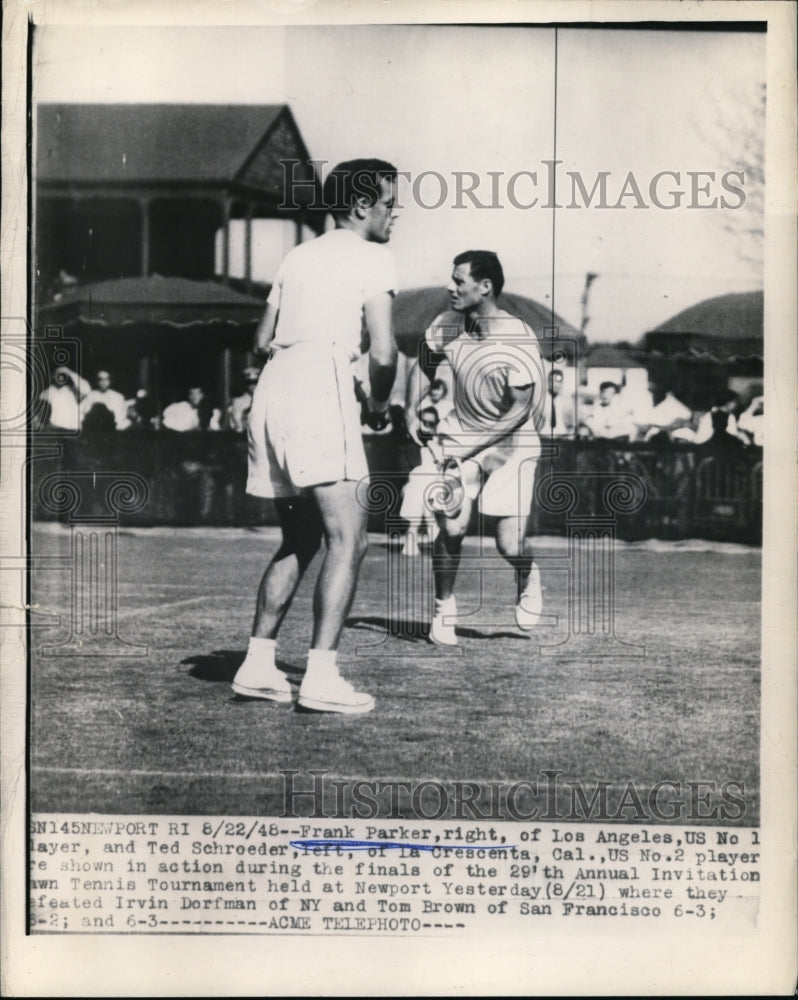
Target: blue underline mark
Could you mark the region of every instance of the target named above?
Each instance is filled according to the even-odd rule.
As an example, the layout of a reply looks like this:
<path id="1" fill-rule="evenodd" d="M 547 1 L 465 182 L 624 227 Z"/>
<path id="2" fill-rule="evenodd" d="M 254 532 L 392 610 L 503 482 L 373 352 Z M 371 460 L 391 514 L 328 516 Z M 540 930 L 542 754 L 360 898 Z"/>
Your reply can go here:
<path id="1" fill-rule="evenodd" d="M 356 851 L 378 849 L 388 850 L 397 849 L 412 849 L 420 851 L 447 850 L 472 850 L 476 851 L 497 850 L 510 850 L 515 845 L 478 845 L 422 844 L 414 842 L 368 841 L 341 839 L 301 839 L 289 841 L 291 847 L 302 850 L 310 850 L 316 848 L 336 847 L 348 851 Z"/>

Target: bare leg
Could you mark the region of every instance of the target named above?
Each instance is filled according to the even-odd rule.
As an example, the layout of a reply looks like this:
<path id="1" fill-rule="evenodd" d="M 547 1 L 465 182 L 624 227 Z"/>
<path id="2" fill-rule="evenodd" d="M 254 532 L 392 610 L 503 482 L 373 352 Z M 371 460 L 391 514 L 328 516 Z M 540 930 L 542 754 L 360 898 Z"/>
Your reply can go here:
<path id="1" fill-rule="evenodd" d="M 452 596 L 460 560 L 461 548 L 471 515 L 473 503 L 469 498 L 465 498 L 462 510 L 455 519 L 439 514 L 436 519 L 439 530 L 433 549 L 433 568 L 435 596 L 438 600 L 446 600 Z"/>
<path id="2" fill-rule="evenodd" d="M 360 565 L 367 549 L 366 512 L 359 504 L 356 495 L 357 483 L 352 480 L 313 487 L 313 496 L 319 511 L 327 548 L 314 595 L 314 628 L 312 646 L 308 654 L 307 667 L 299 692 L 298 707 L 314 711 L 359 714 L 371 711 L 375 704 L 374 697 L 364 692 L 356 691 L 339 673 L 336 659 L 338 642 L 355 593 Z"/>
<path id="3" fill-rule="evenodd" d="M 342 481 L 314 487 L 312 491 L 320 516 L 327 548 L 314 595 L 314 627 L 312 648 L 318 650 L 336 650 L 355 593 L 360 565 L 367 549 L 367 513 L 358 502 L 356 494 L 357 483 L 353 481 Z"/>
<path id="4" fill-rule="evenodd" d="M 519 600 L 528 581 L 533 562 L 532 555 L 532 547 L 530 541 L 526 536 L 528 517 L 511 516 L 498 519 L 496 526 L 496 544 L 499 552 L 515 570 L 516 582 L 516 600 Z"/>
<path id="5" fill-rule="evenodd" d="M 274 501 L 283 535 L 280 547 L 273 557 L 262 578 L 259 589 L 252 635 L 259 638 L 275 638 L 303 575 L 320 546 L 322 532 L 321 523 L 315 501 L 310 497 L 301 496 L 292 498 L 279 498 Z"/>

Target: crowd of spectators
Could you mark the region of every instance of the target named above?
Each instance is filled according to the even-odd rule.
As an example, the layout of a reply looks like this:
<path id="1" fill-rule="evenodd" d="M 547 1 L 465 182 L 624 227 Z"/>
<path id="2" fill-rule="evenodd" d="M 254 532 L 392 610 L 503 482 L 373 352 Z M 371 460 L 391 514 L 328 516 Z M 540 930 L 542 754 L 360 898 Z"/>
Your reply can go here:
<path id="1" fill-rule="evenodd" d="M 86 461 L 111 462 L 116 433 L 135 434 L 138 429 L 154 429 L 164 436 L 184 437 L 184 443 L 171 456 L 171 471 L 189 499 L 189 519 L 201 524 L 232 511 L 237 484 L 225 457 L 231 443 L 220 437 L 216 448 L 205 435 L 225 431 L 244 437 L 260 369 L 247 366 L 239 374 L 237 389 L 226 408 L 217 405 L 200 384 L 186 384 L 185 397 L 160 408 L 145 388 L 128 398 L 114 387 L 114 374 L 104 367 L 96 371 L 92 385 L 69 367 L 62 366 L 54 370 L 50 385 L 38 394 L 34 428 L 54 434 L 78 434 L 89 444 Z M 703 406 L 692 410 L 672 391 L 651 381 L 621 385 L 608 379 L 591 387 L 581 385 L 576 369 L 555 367 L 547 372 L 547 390 L 539 410 L 538 430 L 542 439 L 606 442 L 612 452 L 628 444 L 667 448 L 670 442 L 685 442 L 700 455 L 730 457 L 763 444 L 764 407 L 761 385 L 753 382 L 743 396 L 727 389 Z M 391 422 L 384 431 L 373 432 L 388 439 L 380 448 L 396 446 L 403 463 L 411 453 L 401 449 L 412 441 L 421 444 L 417 466 L 409 472 L 398 513 L 409 525 L 401 546 L 404 555 L 419 555 L 420 545 L 433 543 L 439 529 L 424 500 L 436 472 L 433 452 L 422 445 L 436 437 L 438 425 L 455 406 L 451 374 L 443 364 L 419 398 L 415 364 L 409 363 L 390 408 Z M 590 461 L 602 461 L 597 454 Z"/>
<path id="2" fill-rule="evenodd" d="M 540 410 L 538 430 L 542 438 L 550 438 L 611 441 L 617 443 L 649 443 L 656 445 L 680 441 L 706 447 L 742 448 L 753 445 L 761 447 L 763 443 L 764 407 L 761 386 L 753 385 L 745 397 L 726 389 L 710 400 L 705 407 L 691 409 L 669 388 L 652 380 L 642 386 L 638 384 L 623 385 L 606 379 L 592 393 L 580 384 L 574 368 L 551 367 L 547 377 L 547 392 Z M 439 378 L 431 384 L 428 394 L 413 404 L 408 392 L 408 404 L 416 411 L 407 413 L 412 435 L 425 408 L 436 406 L 442 418 L 451 406 L 451 388 L 447 383 L 445 369 L 438 368 Z"/>
<path id="3" fill-rule="evenodd" d="M 538 428 L 541 436 L 614 441 L 618 443 L 681 441 L 708 447 L 738 448 L 763 444 L 764 405 L 761 390 L 744 401 L 732 390 L 719 394 L 704 409 L 692 410 L 669 389 L 650 380 L 647 390 L 633 389 L 608 380 L 601 383 L 594 397 L 586 396 L 578 387 L 572 371 L 552 368 L 548 374 L 547 391 Z M 62 365 L 54 371 L 51 384 L 39 394 L 38 429 L 74 433 L 82 429 L 98 433 L 145 427 L 179 432 L 228 430 L 244 434 L 260 369 L 249 365 L 241 371 L 241 393 L 234 396 L 224 412 L 213 403 L 201 385 L 188 385 L 185 399 L 169 404 L 159 414 L 148 392 L 142 388 L 130 399 L 114 388 L 112 374 L 106 369 L 97 370 L 94 388 L 77 373 Z M 406 434 L 407 426 L 414 438 L 420 423 L 441 420 L 453 408 L 452 387 L 443 369 L 406 419 L 402 407 L 392 406 L 392 427 L 386 432 Z"/>
<path id="4" fill-rule="evenodd" d="M 82 430 L 95 434 L 139 428 L 163 429 L 176 432 L 232 430 L 241 433 L 245 433 L 255 385 L 259 376 L 259 368 L 247 367 L 241 372 L 242 392 L 231 400 L 224 414 L 207 395 L 201 384 L 188 384 L 185 398 L 168 405 L 160 413 L 147 390 L 140 389 L 129 399 L 112 387 L 112 375 L 106 368 L 96 371 L 94 389 L 87 380 L 64 365 L 54 369 L 50 384 L 39 393 L 34 429 L 58 433 L 75 433 Z"/>
<path id="5" fill-rule="evenodd" d="M 601 382 L 597 398 L 592 402 L 578 405 L 579 419 L 575 421 L 577 436 L 584 439 L 601 439 L 628 442 L 664 443 L 668 441 L 682 441 L 701 446 L 743 447 L 753 445 L 762 447 L 764 415 L 763 398 L 759 392 L 745 402 L 734 391 L 726 390 L 710 401 L 706 407 L 693 410 L 677 397 L 672 390 L 650 381 L 646 392 L 632 392 L 612 381 Z M 555 428 L 553 434 L 567 435 L 569 430 Z"/>

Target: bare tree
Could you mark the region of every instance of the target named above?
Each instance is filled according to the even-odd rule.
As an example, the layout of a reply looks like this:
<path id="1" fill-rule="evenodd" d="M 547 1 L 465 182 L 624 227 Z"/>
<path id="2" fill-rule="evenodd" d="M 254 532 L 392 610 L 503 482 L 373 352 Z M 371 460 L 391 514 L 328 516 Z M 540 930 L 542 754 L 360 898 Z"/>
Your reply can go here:
<path id="1" fill-rule="evenodd" d="M 697 128 L 702 139 L 707 143 L 725 174 L 732 171 L 742 175 L 742 181 L 732 177 L 731 183 L 743 190 L 746 198 L 742 204 L 718 212 L 718 219 L 725 232 L 734 237 L 738 256 L 761 276 L 763 262 L 764 232 L 766 87 L 763 82 L 753 90 L 729 87 L 710 100 L 716 112 L 708 124 Z M 730 204 L 736 204 L 736 195 L 734 200 L 728 199 Z"/>

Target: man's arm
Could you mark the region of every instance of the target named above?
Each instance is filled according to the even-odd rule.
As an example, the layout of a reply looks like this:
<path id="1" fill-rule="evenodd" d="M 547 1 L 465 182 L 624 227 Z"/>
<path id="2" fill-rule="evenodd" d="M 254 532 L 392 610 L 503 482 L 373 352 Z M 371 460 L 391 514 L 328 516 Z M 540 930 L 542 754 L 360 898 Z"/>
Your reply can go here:
<path id="1" fill-rule="evenodd" d="M 406 389 L 405 409 L 408 432 L 416 443 L 422 444 L 417 435 L 420 424 L 418 414 L 419 404 L 429 390 L 430 382 L 428 375 L 418 361 L 414 361 L 409 372 Z"/>
<path id="2" fill-rule="evenodd" d="M 271 343 L 274 337 L 278 311 L 272 304 L 267 303 L 265 312 L 256 331 L 254 340 L 253 351 L 256 355 L 263 356 L 267 354 Z"/>
<path id="3" fill-rule="evenodd" d="M 397 350 L 392 327 L 392 294 L 386 291 L 367 300 L 364 306 L 365 320 L 370 339 L 369 366 L 369 378 L 371 389 L 370 407 L 379 412 L 387 410 L 388 404 L 396 373 Z"/>
<path id="4" fill-rule="evenodd" d="M 63 373 L 71 382 L 74 390 L 77 395 L 79 401 L 83 399 L 91 390 L 89 382 L 65 366 L 62 366 L 56 369 L 55 374 Z"/>
<path id="5" fill-rule="evenodd" d="M 463 461 L 473 457 L 510 435 L 528 420 L 534 396 L 535 384 L 519 387 L 507 386 L 507 395 L 510 405 L 508 410 L 494 431 L 480 435 L 477 443 L 452 446 L 447 439 L 445 448 L 446 456 L 456 457 Z"/>

